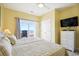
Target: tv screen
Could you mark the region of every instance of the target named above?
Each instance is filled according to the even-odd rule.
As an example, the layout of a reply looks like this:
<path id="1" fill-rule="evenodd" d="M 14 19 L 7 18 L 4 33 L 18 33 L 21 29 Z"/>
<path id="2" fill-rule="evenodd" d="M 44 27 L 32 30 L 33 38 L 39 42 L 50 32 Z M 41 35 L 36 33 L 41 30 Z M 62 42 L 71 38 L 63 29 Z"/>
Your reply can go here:
<path id="1" fill-rule="evenodd" d="M 78 26 L 78 17 L 74 17 L 70 18 L 64 19 L 60 21 L 61 23 L 61 27 L 67 27 Z"/>

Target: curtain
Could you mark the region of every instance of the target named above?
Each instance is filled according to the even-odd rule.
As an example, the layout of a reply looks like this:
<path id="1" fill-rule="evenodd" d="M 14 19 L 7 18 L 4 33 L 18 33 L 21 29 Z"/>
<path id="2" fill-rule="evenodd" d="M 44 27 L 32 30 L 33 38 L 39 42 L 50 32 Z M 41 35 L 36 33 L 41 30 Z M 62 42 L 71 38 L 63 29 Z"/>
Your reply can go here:
<path id="1" fill-rule="evenodd" d="M 20 39 L 21 38 L 20 31 L 20 19 L 18 18 L 16 18 L 16 35 L 17 39 Z"/>

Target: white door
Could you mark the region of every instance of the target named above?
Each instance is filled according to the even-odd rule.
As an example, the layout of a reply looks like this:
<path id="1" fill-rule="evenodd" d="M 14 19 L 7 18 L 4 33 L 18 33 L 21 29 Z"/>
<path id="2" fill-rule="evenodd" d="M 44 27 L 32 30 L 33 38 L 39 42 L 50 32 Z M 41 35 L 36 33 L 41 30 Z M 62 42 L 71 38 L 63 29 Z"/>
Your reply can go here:
<path id="1" fill-rule="evenodd" d="M 43 20 L 41 23 L 41 38 L 49 42 L 51 42 L 52 38 L 52 31 L 51 20 L 49 19 L 47 20 Z"/>

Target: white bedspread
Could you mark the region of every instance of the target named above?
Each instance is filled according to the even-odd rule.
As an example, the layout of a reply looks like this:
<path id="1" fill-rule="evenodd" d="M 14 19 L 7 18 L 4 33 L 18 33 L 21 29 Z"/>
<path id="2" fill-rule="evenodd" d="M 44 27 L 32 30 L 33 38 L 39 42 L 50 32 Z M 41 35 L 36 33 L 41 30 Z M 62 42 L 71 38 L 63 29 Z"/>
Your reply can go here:
<path id="1" fill-rule="evenodd" d="M 26 43 L 21 45 L 17 45 L 13 46 L 13 48 L 12 55 L 17 56 L 45 56 L 58 55 L 65 55 L 65 49 L 59 45 L 52 43 L 47 42 L 43 40 L 39 40 L 37 41 L 29 42 L 29 44 Z"/>
<path id="2" fill-rule="evenodd" d="M 35 37 L 29 37 L 27 38 L 25 37 L 17 40 L 15 45 L 17 46 L 18 45 L 28 44 L 39 40 L 43 40 L 42 39 Z"/>

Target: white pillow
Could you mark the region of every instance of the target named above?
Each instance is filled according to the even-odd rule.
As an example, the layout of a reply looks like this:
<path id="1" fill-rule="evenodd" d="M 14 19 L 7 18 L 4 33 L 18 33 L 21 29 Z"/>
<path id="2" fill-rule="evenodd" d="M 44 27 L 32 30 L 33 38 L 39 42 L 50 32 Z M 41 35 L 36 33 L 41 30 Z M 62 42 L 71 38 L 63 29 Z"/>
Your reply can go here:
<path id="1" fill-rule="evenodd" d="M 12 47 L 8 38 L 3 38 L 5 39 L 0 40 L 0 55 L 4 56 L 8 56 L 12 55 Z"/>
<path id="2" fill-rule="evenodd" d="M 5 37 L 5 34 L 2 32 L 0 32 L 0 40 Z"/>
<path id="3" fill-rule="evenodd" d="M 0 32 L 0 40 L 1 40 L 5 39 L 6 40 L 10 43 L 10 41 L 7 37 L 4 32 Z"/>
<path id="4" fill-rule="evenodd" d="M 16 40 L 16 36 L 12 35 L 8 36 L 9 39 L 11 44 L 13 45 L 16 44 L 17 38 Z"/>

